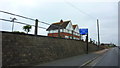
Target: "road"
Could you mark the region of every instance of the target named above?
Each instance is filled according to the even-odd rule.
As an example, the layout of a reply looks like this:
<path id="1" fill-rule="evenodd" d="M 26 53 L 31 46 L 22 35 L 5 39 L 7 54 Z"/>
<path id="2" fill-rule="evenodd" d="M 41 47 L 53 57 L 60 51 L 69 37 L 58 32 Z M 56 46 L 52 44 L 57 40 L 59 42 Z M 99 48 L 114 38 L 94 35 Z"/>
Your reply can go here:
<path id="1" fill-rule="evenodd" d="M 120 63 L 119 64 L 120 56 L 120 52 L 119 54 L 120 50 L 120 49 L 119 49 L 117 47 L 109 49 L 106 53 L 105 53 L 101 56 L 96 59 L 86 66 L 92 66 L 92 68 L 102 67 L 109 68 L 119 68 L 117 66 L 119 66 L 119 67 L 120 68 Z"/>
<path id="2" fill-rule="evenodd" d="M 100 51 L 88 54 L 80 55 L 81 56 L 76 56 L 68 58 L 62 59 L 47 63 L 38 65 L 39 66 L 76 66 L 73 68 L 80 68 L 82 66 L 84 68 L 84 67 L 93 68 L 120 68 L 118 67 L 120 64 L 117 64 L 120 62 L 118 62 L 120 55 L 119 53 L 120 49 L 119 49 L 116 47 L 114 48 L 107 49 Z M 95 60 L 92 60 L 93 59 Z"/>
<path id="3" fill-rule="evenodd" d="M 82 64 L 92 59 L 97 56 L 99 56 L 99 54 L 96 54 L 92 53 L 90 54 L 86 54 L 72 57 L 67 58 L 54 61 L 43 64 L 37 65 L 40 66 L 79 66 L 84 65 Z"/>
<path id="4" fill-rule="evenodd" d="M 72 57 L 62 59 L 53 61 L 51 62 L 46 63 L 37 65 L 35 66 L 46 66 L 44 67 L 48 66 L 52 67 L 50 66 L 55 67 L 60 68 L 58 67 L 67 68 L 72 68 L 70 67 L 76 68 L 80 68 L 81 66 L 85 66 L 87 62 L 88 62 L 96 58 L 97 57 L 98 57 L 105 53 L 108 49 L 104 49 L 106 50 L 102 50 L 95 52 L 87 54 L 80 55 Z"/>
<path id="5" fill-rule="evenodd" d="M 120 66 L 120 64 L 117 63 L 119 63 L 118 61 L 120 57 L 120 52 L 119 54 L 120 48 L 119 50 L 116 46 L 115 48 L 106 49 L 102 50 L 87 54 L 80 55 L 67 58 L 57 60 L 42 64 L 39 64 L 28 68 L 120 68 L 120 67 L 117 66 Z"/>

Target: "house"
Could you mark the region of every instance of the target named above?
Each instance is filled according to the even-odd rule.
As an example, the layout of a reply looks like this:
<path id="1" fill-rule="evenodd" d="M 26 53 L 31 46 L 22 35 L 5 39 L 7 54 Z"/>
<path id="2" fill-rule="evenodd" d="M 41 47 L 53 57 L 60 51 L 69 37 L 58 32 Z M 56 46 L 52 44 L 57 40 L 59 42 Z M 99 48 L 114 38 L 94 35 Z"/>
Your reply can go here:
<path id="1" fill-rule="evenodd" d="M 73 39 L 80 39 L 80 36 L 79 29 L 78 25 L 72 25 L 73 27 L 73 32 L 74 30 L 73 35 L 74 35 Z"/>
<path id="2" fill-rule="evenodd" d="M 55 37 L 60 37 L 70 39 L 75 39 L 79 40 L 80 38 L 79 29 L 78 25 L 72 25 L 72 24 L 71 20 L 66 21 L 60 20 L 60 22 L 57 22 L 50 25 L 47 30 L 48 32 L 48 36 Z"/>

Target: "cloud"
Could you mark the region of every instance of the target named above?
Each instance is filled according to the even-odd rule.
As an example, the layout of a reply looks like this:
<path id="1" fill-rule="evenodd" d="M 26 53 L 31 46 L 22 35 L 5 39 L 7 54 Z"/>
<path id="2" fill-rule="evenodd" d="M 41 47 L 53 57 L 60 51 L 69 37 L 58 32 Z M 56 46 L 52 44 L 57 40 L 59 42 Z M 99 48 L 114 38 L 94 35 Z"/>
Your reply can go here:
<path id="1" fill-rule="evenodd" d="M 65 0 L 67 1 L 71 1 L 72 3 L 75 2 L 118 2 L 120 0 Z"/>
<path id="2" fill-rule="evenodd" d="M 100 30 L 101 41 L 103 42 L 112 41 L 108 38 L 114 39 L 114 42 L 118 40 L 116 39 L 117 35 L 117 30 L 115 29 L 119 28 L 117 26 L 117 16 L 118 18 L 117 9 L 117 3 L 111 1 L 118 1 L 116 0 L 109 0 L 109 2 L 107 2 L 108 0 L 74 0 L 66 0 L 67 1 L 68 1 L 74 5 L 81 10 L 85 12 L 90 15 L 95 17 L 95 19 L 94 19 L 87 15 L 80 12 L 76 9 L 65 3 L 65 0 L 5 0 L 0 0 L 0 10 L 3 10 L 17 14 L 29 17 L 36 19 L 36 18 L 40 20 L 40 21 L 44 21 L 50 24 L 54 22 L 56 22 L 60 20 L 60 19 L 67 20 L 72 20 L 73 25 L 74 24 L 78 24 L 80 28 L 83 27 L 88 27 L 90 32 L 89 35 L 91 36 L 88 36 L 96 40 L 97 40 L 97 34 L 96 23 L 96 19 L 99 18 L 100 22 L 100 26 L 101 32 Z M 17 17 L 18 21 L 25 22 L 25 23 L 34 24 L 34 21 L 30 21 L 22 19 Z M 0 13 L 0 16 L 3 18 L 9 19 L 11 17 L 15 17 L 10 15 Z M 47 32 L 45 30 L 41 29 L 39 29 L 39 34 L 46 35 L 47 35 Z M 19 30 L 24 31 L 21 28 L 24 25 L 18 26 L 20 25 L 16 25 L 15 28 L 17 30 Z M 7 30 L 7 29 L 11 30 L 11 28 L 7 26 L 9 25 L 3 24 L 5 29 Z M 48 25 L 44 25 L 41 23 L 40 22 L 39 26 L 46 27 L 47 29 Z M 32 32 L 29 33 L 34 33 L 34 28 L 32 28 Z M 97 1 L 101 1 L 101 2 L 99 2 Z M 104 2 L 102 2 L 102 1 L 106 1 Z M 16 28 L 19 27 L 21 27 L 20 28 Z"/>

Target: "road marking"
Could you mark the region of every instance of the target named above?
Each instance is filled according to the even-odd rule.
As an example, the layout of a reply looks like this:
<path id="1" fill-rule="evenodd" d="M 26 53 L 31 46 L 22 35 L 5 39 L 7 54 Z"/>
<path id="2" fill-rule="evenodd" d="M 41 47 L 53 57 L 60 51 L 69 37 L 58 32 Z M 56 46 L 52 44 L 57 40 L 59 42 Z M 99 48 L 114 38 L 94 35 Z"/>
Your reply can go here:
<path id="1" fill-rule="evenodd" d="M 96 59 L 103 55 L 103 54 L 100 55 L 95 57 L 91 60 L 89 60 L 81 65 L 79 68 L 82 66 L 83 67 L 87 65 Z M 109 49 L 105 49 L 105 50 L 101 52 L 105 54 L 108 50 Z M 96 63 L 93 65 L 96 65 L 97 61 Z M 102 58 L 103 58 L 103 57 L 102 56 Z"/>
<path id="2" fill-rule="evenodd" d="M 103 54 L 100 55 L 95 57 L 91 60 L 88 61 L 81 65 L 82 66 L 86 66 L 87 65 L 99 57 L 103 55 Z M 105 52 L 109 51 L 107 50 L 109 49 L 105 49 L 103 53 L 105 54 Z M 96 65 L 97 61 L 96 63 L 93 65 Z M 103 58 L 103 57 L 102 56 L 102 58 Z"/>
<path id="3" fill-rule="evenodd" d="M 105 57 L 106 53 L 104 53 L 104 54 L 100 56 L 98 61 L 95 61 L 97 62 L 92 65 L 93 67 L 92 68 L 99 62 L 100 62 L 101 59 Z"/>
<path id="4" fill-rule="evenodd" d="M 97 55 L 96 57 L 95 57 L 91 60 L 88 61 L 81 65 L 81 66 L 85 66 L 90 63 L 98 57 Z"/>

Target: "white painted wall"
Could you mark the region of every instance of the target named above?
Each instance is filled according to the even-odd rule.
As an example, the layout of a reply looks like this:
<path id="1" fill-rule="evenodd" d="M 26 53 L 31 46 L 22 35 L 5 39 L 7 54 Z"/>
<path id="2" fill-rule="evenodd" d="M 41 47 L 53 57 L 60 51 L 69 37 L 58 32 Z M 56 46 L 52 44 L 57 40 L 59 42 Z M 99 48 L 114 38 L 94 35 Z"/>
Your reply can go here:
<path id="1" fill-rule="evenodd" d="M 58 33 L 58 30 L 50 30 L 49 33 Z"/>
<path id="2" fill-rule="evenodd" d="M 80 36 L 79 31 L 79 27 L 77 25 L 74 31 L 75 32 L 77 32 L 73 34 L 79 36 Z"/>
<path id="3" fill-rule="evenodd" d="M 58 33 L 58 32 L 57 28 L 56 30 L 50 30 L 49 33 Z M 62 29 L 60 29 L 60 32 L 64 32 L 64 30 Z"/>
<path id="4" fill-rule="evenodd" d="M 65 38 L 69 38 L 69 36 L 65 36 Z"/>
<path id="5" fill-rule="evenodd" d="M 71 22 L 70 21 L 65 29 L 60 29 L 60 32 L 63 32 L 72 34 L 73 27 Z M 73 34 L 79 36 L 80 36 L 79 31 L 78 25 L 75 29 Z M 58 33 L 58 30 L 50 30 L 49 33 Z M 70 36 L 65 36 L 65 38 L 69 38 L 69 37 Z M 74 36 L 74 40 L 75 39 L 79 40 L 79 38 L 75 38 Z M 73 37 L 70 37 L 71 40 L 72 38 Z M 67 30 L 68 29 L 70 30 Z"/>
<path id="6" fill-rule="evenodd" d="M 79 27 L 77 25 L 74 31 L 78 33 L 79 33 Z"/>
<path id="7" fill-rule="evenodd" d="M 66 28 L 66 29 L 73 30 L 72 24 L 73 23 L 69 22 Z"/>
<path id="8" fill-rule="evenodd" d="M 60 32 L 64 32 L 72 34 L 73 26 L 72 28 L 72 24 L 73 23 L 69 22 L 65 29 L 60 29 Z M 49 33 L 58 33 L 58 30 L 50 30 Z M 67 31 L 67 29 L 68 29 L 68 30 Z"/>

